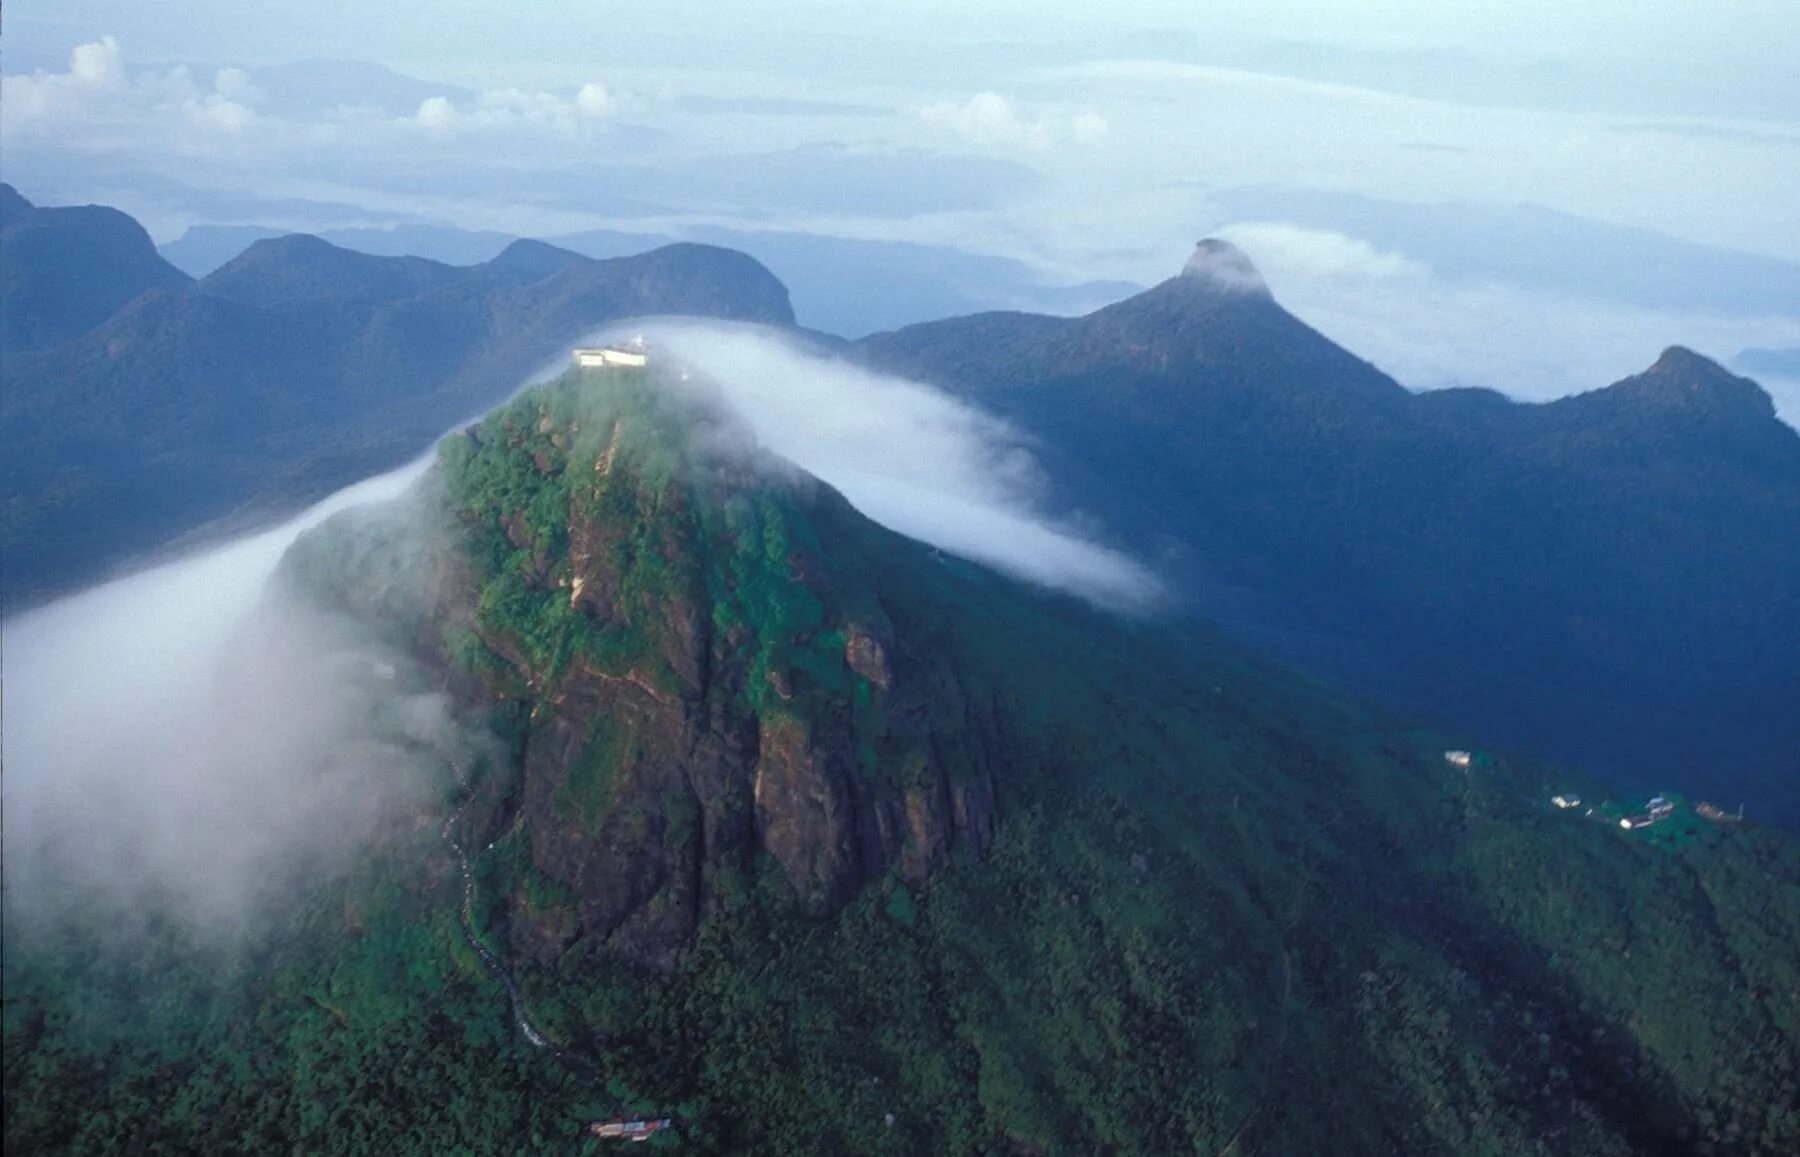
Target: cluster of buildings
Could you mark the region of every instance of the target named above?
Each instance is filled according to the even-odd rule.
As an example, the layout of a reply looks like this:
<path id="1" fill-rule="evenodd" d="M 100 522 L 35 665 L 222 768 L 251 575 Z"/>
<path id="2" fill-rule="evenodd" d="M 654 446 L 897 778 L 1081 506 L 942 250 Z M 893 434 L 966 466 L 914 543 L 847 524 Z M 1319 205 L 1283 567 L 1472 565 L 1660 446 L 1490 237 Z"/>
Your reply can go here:
<path id="1" fill-rule="evenodd" d="M 1608 803 L 1584 807 L 1582 796 L 1569 792 L 1553 794 L 1549 801 L 1554 808 L 1563 811 L 1583 809 L 1582 814 L 1598 822 L 1609 824 L 1616 822 L 1619 828 L 1628 831 L 1644 829 L 1673 818 L 1677 810 L 1677 803 L 1662 795 L 1649 798 L 1641 812 L 1622 816 Z M 1693 805 L 1693 811 L 1699 817 L 1717 825 L 1728 826 L 1742 823 L 1744 818 L 1742 805 L 1733 813 L 1708 802 L 1701 801 Z M 1468 773 L 1474 762 L 1473 752 L 1454 749 L 1444 751 L 1443 757 L 1447 764 Z"/>
<path id="2" fill-rule="evenodd" d="M 1620 827 L 1626 830 L 1633 830 L 1650 826 L 1670 816 L 1674 810 L 1674 804 L 1660 795 L 1648 801 L 1645 812 L 1636 815 L 1624 817 L 1619 820 Z"/>

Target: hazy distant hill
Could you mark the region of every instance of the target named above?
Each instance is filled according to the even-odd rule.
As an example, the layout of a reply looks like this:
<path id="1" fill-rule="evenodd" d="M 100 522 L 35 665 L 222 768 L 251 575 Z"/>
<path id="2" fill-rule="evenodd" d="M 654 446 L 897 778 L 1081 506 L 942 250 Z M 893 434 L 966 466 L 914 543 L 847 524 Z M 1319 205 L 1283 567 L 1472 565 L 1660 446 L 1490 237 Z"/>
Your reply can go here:
<path id="1" fill-rule="evenodd" d="M 1669 350 L 1647 373 L 1596 392 L 1536 406 L 1469 389 L 1414 395 L 1293 318 L 1273 300 L 1242 256 L 1217 244 L 1183 276 L 1078 320 L 995 313 L 911 327 L 858 343 L 855 354 L 872 365 L 941 383 L 1024 426 L 1042 441 L 1068 508 L 1092 514 L 1186 577 L 1201 606 L 1236 632 L 1289 659 L 1400 703 L 1443 713 L 1499 740 L 1576 759 L 1642 783 L 1676 775 L 1698 788 L 1755 799 L 1764 813 L 1800 819 L 1800 433 L 1776 420 L 1767 394 L 1688 350 Z"/>
<path id="2" fill-rule="evenodd" d="M 129 216 L 104 206 L 36 208 L 9 185 L 0 184 L 0 349 L 9 354 L 69 340 L 97 326 L 128 301 L 149 290 L 181 288 L 192 280 L 160 256 L 146 232 Z"/>
<path id="3" fill-rule="evenodd" d="M 309 236 L 259 242 L 196 284 L 149 256 L 174 279 L 168 287 L 137 294 L 101 325 L 64 343 L 8 356 L 0 429 L 6 460 L 0 544 L 6 555 L 4 594 L 9 603 L 96 577 L 110 566 L 204 523 L 247 507 L 282 510 L 414 456 L 446 427 L 491 405 L 586 330 L 618 318 L 647 314 L 694 314 L 782 324 L 793 321 L 785 289 L 762 266 L 742 254 L 695 244 L 670 245 L 632 258 L 600 262 L 534 242 L 518 242 L 485 264 L 462 269 L 416 258 L 379 258 L 343 250 Z M 81 315 L 108 314 L 118 293 L 108 284 Z"/>
<path id="4" fill-rule="evenodd" d="M 1020 261 L 941 246 L 862 240 L 796 232 L 700 227 L 685 231 L 681 239 L 723 246 L 751 254 L 776 274 L 789 289 L 796 316 L 808 328 L 854 337 L 919 321 L 1002 307 L 1062 312 L 1089 309 L 1140 288 L 1120 281 L 1055 285 Z M 389 228 L 324 229 L 318 235 L 340 247 L 376 254 L 421 256 L 453 264 L 473 264 L 490 259 L 516 238 L 510 234 L 403 223 Z M 282 235 L 284 231 L 256 225 L 197 225 L 160 249 L 167 259 L 195 276 L 203 276 L 239 254 L 254 241 Z M 595 258 L 625 256 L 678 240 L 671 235 L 594 230 L 548 238 L 549 243 Z"/>
<path id="5" fill-rule="evenodd" d="M 1754 348 L 1740 351 L 1734 362 L 1747 373 L 1760 373 L 1800 379 L 1800 349 L 1768 349 Z"/>

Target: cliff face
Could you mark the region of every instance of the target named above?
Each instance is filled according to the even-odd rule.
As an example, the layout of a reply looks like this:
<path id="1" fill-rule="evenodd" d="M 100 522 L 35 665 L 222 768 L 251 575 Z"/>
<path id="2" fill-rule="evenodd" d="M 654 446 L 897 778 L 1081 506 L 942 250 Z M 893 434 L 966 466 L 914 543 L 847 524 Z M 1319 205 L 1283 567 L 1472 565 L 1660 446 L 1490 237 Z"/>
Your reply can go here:
<path id="1" fill-rule="evenodd" d="M 703 915 L 753 883 L 766 852 L 808 913 L 825 914 L 891 869 L 921 882 L 962 848 L 979 854 L 989 839 L 994 813 L 995 712 L 946 665 L 898 640 L 883 601 L 880 552 L 903 545 L 861 520 L 835 492 L 765 460 L 701 401 L 632 370 L 578 374 L 509 406 L 445 444 L 434 483 L 456 532 L 432 563 L 434 594 L 421 633 L 468 707 L 488 705 L 514 721 L 511 752 L 487 807 L 488 840 L 517 828 L 528 842 L 530 870 L 571 894 L 575 914 L 521 905 L 510 924 L 517 948 L 550 959 L 578 940 L 645 961 L 666 961 Z"/>

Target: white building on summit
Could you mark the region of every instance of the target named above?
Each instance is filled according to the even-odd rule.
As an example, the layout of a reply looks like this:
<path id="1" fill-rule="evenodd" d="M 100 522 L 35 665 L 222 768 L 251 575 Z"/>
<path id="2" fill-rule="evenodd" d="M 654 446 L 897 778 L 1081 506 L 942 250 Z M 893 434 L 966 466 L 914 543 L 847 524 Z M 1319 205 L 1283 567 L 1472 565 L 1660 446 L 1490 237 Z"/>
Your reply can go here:
<path id="1" fill-rule="evenodd" d="M 639 340 L 628 346 L 576 347 L 572 352 L 573 364 L 579 368 L 594 368 L 610 366 L 622 366 L 641 367 L 647 364 L 648 354 Z"/>

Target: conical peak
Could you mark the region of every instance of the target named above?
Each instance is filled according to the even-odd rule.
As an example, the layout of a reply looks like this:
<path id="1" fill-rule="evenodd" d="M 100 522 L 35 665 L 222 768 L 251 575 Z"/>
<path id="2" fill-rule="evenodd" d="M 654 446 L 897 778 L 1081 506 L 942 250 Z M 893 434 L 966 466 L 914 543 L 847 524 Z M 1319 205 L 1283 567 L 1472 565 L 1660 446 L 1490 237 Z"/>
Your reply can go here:
<path id="1" fill-rule="evenodd" d="M 1772 418 L 1775 412 L 1772 399 L 1756 382 L 1733 374 L 1714 361 L 1682 346 L 1670 346 L 1645 371 L 1616 385 L 1622 396 L 1697 413 L 1741 416 L 1761 420 Z"/>
<path id="2" fill-rule="evenodd" d="M 1243 252 L 1230 242 L 1214 238 L 1200 240 L 1182 271 L 1182 276 L 1222 293 L 1266 298 L 1270 296 L 1267 285 L 1257 268 Z"/>
<path id="3" fill-rule="evenodd" d="M 1649 374 L 1711 379 L 1711 380 L 1728 379 L 1734 377 L 1716 362 L 1685 347 L 1677 345 L 1666 348 L 1652 365 L 1644 372 Z"/>

